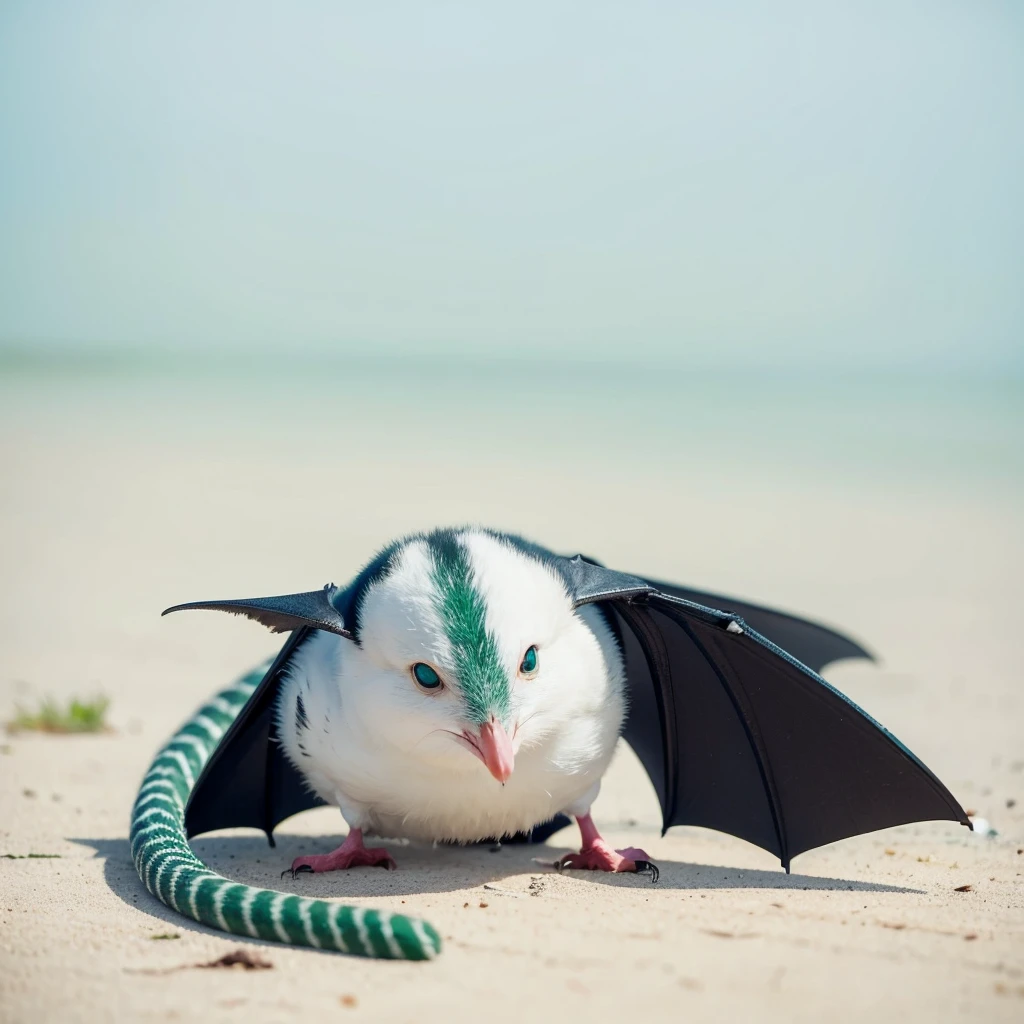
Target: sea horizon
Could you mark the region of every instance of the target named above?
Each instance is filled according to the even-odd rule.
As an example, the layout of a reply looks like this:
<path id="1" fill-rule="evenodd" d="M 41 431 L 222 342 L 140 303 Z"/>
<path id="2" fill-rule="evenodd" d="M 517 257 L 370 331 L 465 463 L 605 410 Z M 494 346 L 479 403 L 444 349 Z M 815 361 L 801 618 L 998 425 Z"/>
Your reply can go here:
<path id="1" fill-rule="evenodd" d="M 384 458 L 416 452 L 449 458 L 492 456 L 516 463 L 605 460 L 610 466 L 692 468 L 726 478 L 733 474 L 767 474 L 783 481 L 813 477 L 818 484 L 912 488 L 954 494 L 969 486 L 1018 499 L 1024 490 L 1024 378 L 1011 371 L 877 367 L 736 367 L 665 360 L 586 360 L 497 353 L 484 355 L 214 349 L 175 351 L 160 349 L 0 346 L 0 424 L 6 432 L 129 434 L 135 442 L 206 437 L 210 443 L 331 446 L 343 435 L 345 445 Z"/>

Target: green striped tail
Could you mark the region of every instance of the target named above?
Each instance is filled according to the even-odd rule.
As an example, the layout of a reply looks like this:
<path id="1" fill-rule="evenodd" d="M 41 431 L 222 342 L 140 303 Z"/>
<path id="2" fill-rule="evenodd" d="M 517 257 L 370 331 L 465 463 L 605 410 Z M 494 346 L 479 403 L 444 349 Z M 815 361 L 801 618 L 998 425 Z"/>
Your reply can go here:
<path id="1" fill-rule="evenodd" d="M 145 775 L 132 811 L 130 845 L 135 866 L 146 888 L 167 906 L 196 921 L 232 934 L 370 957 L 418 960 L 434 958 L 441 950 L 441 940 L 434 928 L 420 919 L 361 907 L 347 906 L 254 887 L 232 881 L 207 868 L 193 853 L 184 831 L 184 810 L 191 789 L 217 744 L 263 677 L 266 665 L 221 692 L 201 708 L 160 751 Z"/>

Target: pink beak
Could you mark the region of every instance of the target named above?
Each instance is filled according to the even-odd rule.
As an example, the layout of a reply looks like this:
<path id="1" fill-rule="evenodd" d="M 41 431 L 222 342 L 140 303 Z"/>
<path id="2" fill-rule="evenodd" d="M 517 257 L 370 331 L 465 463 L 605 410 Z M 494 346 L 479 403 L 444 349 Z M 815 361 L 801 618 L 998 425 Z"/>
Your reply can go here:
<path id="1" fill-rule="evenodd" d="M 481 726 L 478 741 L 472 746 L 477 747 L 474 751 L 497 781 L 504 784 L 511 775 L 514 767 L 514 754 L 511 740 L 501 723 L 494 719 Z"/>

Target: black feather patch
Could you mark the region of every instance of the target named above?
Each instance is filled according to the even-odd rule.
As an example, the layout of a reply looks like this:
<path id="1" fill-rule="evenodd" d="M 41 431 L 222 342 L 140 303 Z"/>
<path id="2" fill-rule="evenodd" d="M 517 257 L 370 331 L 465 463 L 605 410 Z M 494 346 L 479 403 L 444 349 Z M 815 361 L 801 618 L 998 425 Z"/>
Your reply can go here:
<path id="1" fill-rule="evenodd" d="M 368 591 L 374 584 L 388 577 L 394 568 L 396 557 L 408 539 L 392 543 L 380 551 L 360 572 L 348 587 L 335 596 L 335 605 L 347 622 L 351 620 L 353 634 L 356 644 L 360 643 L 360 614 L 362 602 Z"/>
<path id="2" fill-rule="evenodd" d="M 296 698 L 295 718 L 296 730 L 301 731 L 310 727 L 301 694 L 298 694 Z"/>

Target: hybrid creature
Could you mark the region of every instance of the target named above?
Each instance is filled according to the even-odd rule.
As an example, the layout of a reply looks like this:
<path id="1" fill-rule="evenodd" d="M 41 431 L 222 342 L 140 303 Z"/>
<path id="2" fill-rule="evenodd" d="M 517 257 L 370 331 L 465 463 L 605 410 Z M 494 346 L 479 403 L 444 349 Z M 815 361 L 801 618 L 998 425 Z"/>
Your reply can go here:
<path id="1" fill-rule="evenodd" d="M 514 536 L 470 528 L 418 534 L 391 544 L 346 586 L 274 598 L 200 602 L 167 609 L 212 608 L 245 615 L 292 636 L 255 688 L 227 691 L 193 718 L 158 757 L 145 780 L 133 817 L 133 854 L 149 890 L 178 910 L 225 930 L 369 955 L 427 958 L 441 949 L 438 936 L 423 922 L 232 884 L 201 865 L 185 837 L 218 828 L 250 824 L 271 835 L 278 821 L 317 804 L 337 805 L 349 831 L 332 853 L 299 857 L 289 867 L 294 874 L 396 865 L 386 848 L 366 846 L 365 835 L 463 842 L 502 839 L 541 841 L 576 818 L 581 849 L 560 859 L 560 868 L 659 874 L 643 849 L 613 849 L 601 836 L 590 811 L 620 735 L 630 743 L 652 779 L 663 809 L 663 825 L 696 824 L 730 832 L 778 855 L 787 871 L 793 855 L 837 839 L 909 821 L 944 819 L 970 824 L 958 802 L 908 749 L 815 673 L 825 664 L 843 657 L 870 657 L 855 643 L 821 626 L 771 610 L 607 570 L 590 559 L 561 557 Z"/>

